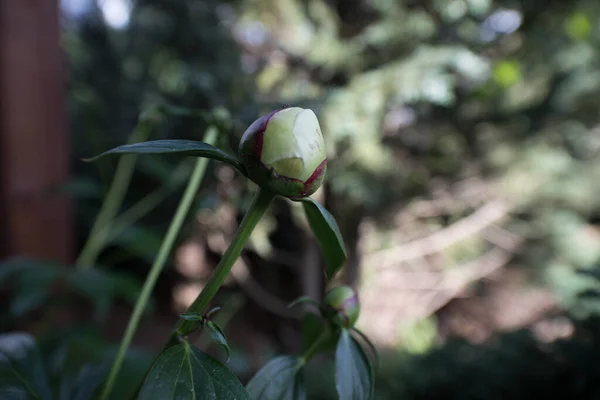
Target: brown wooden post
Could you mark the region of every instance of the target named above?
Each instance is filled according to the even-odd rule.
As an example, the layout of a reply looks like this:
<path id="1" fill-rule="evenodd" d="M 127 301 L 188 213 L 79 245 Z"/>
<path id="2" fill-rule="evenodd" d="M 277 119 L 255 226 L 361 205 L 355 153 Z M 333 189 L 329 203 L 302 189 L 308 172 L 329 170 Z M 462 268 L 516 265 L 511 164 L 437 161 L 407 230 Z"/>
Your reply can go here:
<path id="1" fill-rule="evenodd" d="M 0 257 L 11 255 L 23 255 L 67 262 L 71 261 L 72 256 L 71 227 L 67 199 L 50 192 L 56 185 L 67 181 L 69 170 L 69 140 L 67 128 L 65 89 L 66 73 L 63 50 L 60 45 L 59 0 L 0 0 L 0 239 L 3 243 L 0 248 Z"/>

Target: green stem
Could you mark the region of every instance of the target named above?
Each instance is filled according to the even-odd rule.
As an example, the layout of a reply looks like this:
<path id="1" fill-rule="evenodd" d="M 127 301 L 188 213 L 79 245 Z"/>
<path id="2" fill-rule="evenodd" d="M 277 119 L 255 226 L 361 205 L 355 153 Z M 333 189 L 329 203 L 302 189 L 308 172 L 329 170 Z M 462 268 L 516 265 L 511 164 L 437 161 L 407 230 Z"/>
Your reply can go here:
<path id="1" fill-rule="evenodd" d="M 188 309 L 187 313 L 200 313 L 204 312 L 228 275 L 234 263 L 240 255 L 253 230 L 264 214 L 275 195 L 271 192 L 265 189 L 259 188 L 250 207 L 241 223 L 228 248 L 221 259 L 218 265 L 200 294 Z M 194 322 L 180 319 L 169 340 L 166 345 L 165 349 L 179 343 L 179 338 L 188 334 L 193 330 Z"/>
<path id="2" fill-rule="evenodd" d="M 133 174 L 137 156 L 133 155 L 128 155 L 120 158 L 116 168 L 115 174 L 105 200 L 94 222 L 87 240 L 76 262 L 78 269 L 87 269 L 93 267 L 107 239 L 109 230 L 108 228 L 111 221 L 115 216 L 122 203 Z M 130 138 L 129 143 L 134 143 L 145 140 L 149 136 L 150 126 L 148 121 L 141 121 L 137 126 Z"/>
<path id="3" fill-rule="evenodd" d="M 314 355 L 318 350 L 321 345 L 330 337 L 330 333 L 329 329 L 325 329 L 315 341 L 311 344 L 310 348 L 306 350 L 300 358 L 300 364 L 303 365 L 307 363 Z"/>
<path id="4" fill-rule="evenodd" d="M 109 374 L 100 399 L 108 399 L 127 351 L 130 345 L 138 326 L 140 320 L 149 300 L 151 293 L 162 270 L 192 203 L 198 189 L 203 178 L 208 161 L 206 158 L 199 158 L 197 161 L 185 192 L 172 220 L 166 235 L 162 243 L 157 256 L 147 277 L 138 299 L 136 303 Z M 217 136 L 217 129 L 210 126 L 203 140 L 208 143 L 214 143 Z"/>
<path id="5" fill-rule="evenodd" d="M 109 231 L 107 240 L 110 240 L 121 233 L 155 208 L 169 196 L 183 181 L 177 177 L 180 173 L 176 172 L 169 178 L 174 180 L 160 187 L 147 195 L 121 214 L 114 218 L 111 225 L 104 228 Z"/>

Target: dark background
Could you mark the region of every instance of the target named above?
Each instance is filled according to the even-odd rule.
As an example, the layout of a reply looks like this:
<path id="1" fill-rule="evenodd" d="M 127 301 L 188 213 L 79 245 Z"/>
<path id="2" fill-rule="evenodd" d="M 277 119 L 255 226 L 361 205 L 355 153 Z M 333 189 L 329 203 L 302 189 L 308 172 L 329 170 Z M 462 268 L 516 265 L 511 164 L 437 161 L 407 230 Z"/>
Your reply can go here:
<path id="1" fill-rule="evenodd" d="M 162 157 L 140 157 L 119 214 L 150 198 L 155 206 L 114 233 L 93 259 L 94 268 L 80 273 L 76 261 L 110 186 L 117 160 L 86 164 L 81 159 L 127 142 L 142 109 L 164 103 L 202 110 L 228 112 L 218 145 L 234 153 L 243 130 L 258 116 L 287 103 L 316 111 L 327 143 L 329 167 L 325 185 L 315 196 L 337 217 L 350 257 L 338 280 L 357 287 L 363 307 L 358 324 L 383 353 L 375 390 L 380 399 L 600 399 L 600 331 L 595 316 L 600 309 L 600 121 L 597 110 L 600 91 L 600 5 L 597 1 L 487 0 L 250 0 L 228 1 L 172 0 L 65 0 L 61 1 L 0 0 L 0 255 L 7 261 L 0 266 L 0 328 L 3 332 L 26 330 L 37 336 L 49 361 L 61 346 L 72 346 L 73 365 L 107 355 L 119 341 L 136 298 L 183 191 L 191 162 Z M 285 307 L 297 295 L 323 296 L 321 254 L 298 207 L 278 199 L 254 233 L 244 255 L 216 300 L 224 307 L 219 315 L 234 352 L 229 366 L 244 382 L 273 355 L 298 351 L 302 334 L 298 315 Z M 251 199 L 253 187 L 229 167 L 212 163 L 138 332 L 130 365 L 122 372 L 134 381 L 153 354 L 159 350 L 177 317 L 196 296 L 227 245 Z M 175 117 L 158 120 L 149 137 L 201 139 L 207 126 L 202 119 Z M 323 378 L 330 365 L 324 360 L 309 378 L 312 398 L 335 399 L 333 382 Z M 222 357 L 202 336 L 196 344 Z"/>

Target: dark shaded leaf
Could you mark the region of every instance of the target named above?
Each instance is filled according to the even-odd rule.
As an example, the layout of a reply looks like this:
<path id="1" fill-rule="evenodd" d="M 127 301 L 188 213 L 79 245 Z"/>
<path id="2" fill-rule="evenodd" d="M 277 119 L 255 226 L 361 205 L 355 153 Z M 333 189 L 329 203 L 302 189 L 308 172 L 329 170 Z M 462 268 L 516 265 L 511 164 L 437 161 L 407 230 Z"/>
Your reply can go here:
<path id="1" fill-rule="evenodd" d="M 31 335 L 23 333 L 13 333 L 8 334 L 0 335 L 0 393 L 2 393 L 2 398 L 11 398 L 18 399 L 22 398 L 33 399 L 52 399 L 47 373 L 45 369 L 35 340 Z M 20 397 L 23 395 L 27 397 Z"/>
<path id="2" fill-rule="evenodd" d="M 223 364 L 208 355 L 193 347 L 188 342 L 171 347 L 162 354 L 155 363 L 146 378 L 140 392 L 139 399 L 158 399 L 162 400 L 177 399 L 225 399 L 236 400 L 249 399 L 248 395 L 239 381 Z"/>
<path id="3" fill-rule="evenodd" d="M 227 363 L 230 359 L 230 349 L 225 335 L 221 328 L 217 324 L 212 321 L 206 321 L 206 325 L 209 329 L 211 338 L 218 344 L 222 345 L 225 349 L 227 354 Z"/>
<path id="4" fill-rule="evenodd" d="M 291 356 L 281 356 L 272 360 L 268 363 L 251 379 L 246 388 L 251 399 L 256 400 L 299 400 L 306 399 L 306 394 L 302 380 L 302 374 L 299 372 L 303 364 L 302 360 L 297 357 Z"/>
<path id="5" fill-rule="evenodd" d="M 158 154 L 169 155 L 203 157 L 213 159 L 230 164 L 243 173 L 243 168 L 237 158 L 209 144 L 200 141 L 186 140 L 156 140 L 124 145 L 114 148 L 99 155 L 85 160 L 86 161 L 95 161 L 103 157 L 130 154 Z"/>
<path id="6" fill-rule="evenodd" d="M 369 352 L 373 359 L 374 360 L 372 360 L 374 364 L 376 369 L 379 368 L 380 364 L 379 354 L 376 347 L 375 346 L 367 336 L 361 331 L 356 328 L 351 328 L 351 331 L 359 337 L 361 341 L 365 343 L 369 349 Z"/>
<path id="7" fill-rule="evenodd" d="M 76 380 L 72 394 L 70 399 L 75 400 L 90 400 L 96 398 L 95 394 L 102 384 L 110 369 L 110 363 L 105 363 L 103 364 L 90 364 L 82 366 Z"/>
<path id="8" fill-rule="evenodd" d="M 99 268 L 80 270 L 76 269 L 70 270 L 66 278 L 66 282 L 70 290 L 90 300 L 95 306 L 98 318 L 102 319 L 106 316 L 110 306 L 116 299 L 122 299 L 133 305 L 141 289 L 140 284 L 134 278 L 124 274 L 103 270 Z"/>
<path id="9" fill-rule="evenodd" d="M 111 238 L 111 244 L 117 245 L 131 253 L 146 260 L 147 262 L 152 263 L 156 257 L 158 250 L 162 243 L 162 235 L 155 231 L 140 225 L 133 226 L 130 226 L 115 236 Z"/>
<path id="10" fill-rule="evenodd" d="M 374 373 L 368 358 L 359 344 L 351 335 L 348 330 L 344 329 L 341 332 L 336 351 L 336 389 L 341 399 L 356 400 L 368 400 L 373 397 L 374 387 Z"/>
<path id="11" fill-rule="evenodd" d="M 27 391 L 23 389 L 15 387 L 0 387 L 0 398 L 4 400 L 28 400 L 31 398 Z"/>
<path id="12" fill-rule="evenodd" d="M 302 325 L 303 351 L 305 352 L 312 346 L 315 341 L 317 341 L 324 331 L 330 329 L 323 318 L 311 312 L 307 312 L 302 319 Z M 335 349 L 337 343 L 337 339 L 339 335 L 337 332 L 330 331 L 330 337 L 325 341 L 321 343 L 315 351 L 317 353 L 333 350 Z"/>
<path id="13" fill-rule="evenodd" d="M 63 185 L 56 188 L 57 192 L 63 193 L 71 197 L 79 199 L 94 199 L 102 197 L 102 191 L 98 182 L 88 177 L 73 177 Z"/>
<path id="14" fill-rule="evenodd" d="M 10 314 L 15 317 L 20 317 L 36 309 L 45 304 L 51 293 L 51 288 L 55 285 L 66 270 L 58 265 L 53 263 L 37 260 L 14 260 L 19 267 L 12 274 L 14 288 L 10 306 Z"/>
<path id="15" fill-rule="evenodd" d="M 313 233 L 317 239 L 323 252 L 326 265 L 326 272 L 328 279 L 332 278 L 345 263 L 347 258 L 343 239 L 338 226 L 334 218 L 322 205 L 310 198 L 301 199 L 310 226 Z"/>
<path id="16" fill-rule="evenodd" d="M 138 349 L 130 349 L 127 353 L 125 360 L 123 364 L 122 371 L 117 378 L 112 391 L 111 399 L 134 399 L 149 370 L 155 358 L 154 354 Z M 114 352 L 110 360 L 111 364 L 114 360 Z"/>

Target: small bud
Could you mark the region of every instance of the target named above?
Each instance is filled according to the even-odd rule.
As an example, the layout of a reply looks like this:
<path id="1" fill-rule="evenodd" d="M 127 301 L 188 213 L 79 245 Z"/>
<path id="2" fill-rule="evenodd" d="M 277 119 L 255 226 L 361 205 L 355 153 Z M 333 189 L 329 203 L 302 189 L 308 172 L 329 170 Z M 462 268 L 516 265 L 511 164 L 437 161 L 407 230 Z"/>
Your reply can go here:
<path id="1" fill-rule="evenodd" d="M 255 121 L 245 132 L 241 139 L 238 152 L 242 164 L 245 168 L 249 178 L 260 186 L 265 187 L 279 195 L 295 199 L 308 196 L 315 192 L 321 185 L 325 175 L 327 162 L 324 141 L 317 117 L 312 110 L 292 107 L 273 111 Z"/>
<path id="2" fill-rule="evenodd" d="M 324 304 L 328 311 L 333 311 L 333 318 L 336 323 L 347 328 L 353 327 L 359 316 L 360 310 L 360 306 L 357 294 L 353 289 L 347 286 L 339 286 L 329 290 L 324 299 Z"/>

